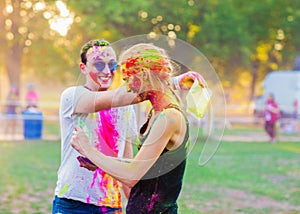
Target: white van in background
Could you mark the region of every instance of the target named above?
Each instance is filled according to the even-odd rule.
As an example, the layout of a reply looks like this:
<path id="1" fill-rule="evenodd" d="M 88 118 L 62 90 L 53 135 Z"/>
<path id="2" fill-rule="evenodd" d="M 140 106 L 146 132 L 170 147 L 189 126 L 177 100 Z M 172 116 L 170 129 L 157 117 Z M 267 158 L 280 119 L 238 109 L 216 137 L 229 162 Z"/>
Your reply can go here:
<path id="1" fill-rule="evenodd" d="M 269 73 L 265 78 L 263 82 L 263 96 L 257 97 L 254 101 L 255 106 L 254 111 L 255 116 L 262 116 L 264 111 L 264 107 L 268 96 L 271 92 L 274 96 L 275 100 L 278 104 L 281 112 L 281 117 L 288 117 L 286 118 L 295 117 L 299 117 L 300 111 L 300 71 L 296 71 L 274 71 Z"/>

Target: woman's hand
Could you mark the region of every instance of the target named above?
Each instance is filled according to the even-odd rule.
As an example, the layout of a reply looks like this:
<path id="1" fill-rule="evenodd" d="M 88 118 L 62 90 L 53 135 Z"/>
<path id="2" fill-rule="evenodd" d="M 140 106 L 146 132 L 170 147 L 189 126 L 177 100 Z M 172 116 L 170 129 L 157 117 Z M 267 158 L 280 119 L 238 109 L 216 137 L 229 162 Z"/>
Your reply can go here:
<path id="1" fill-rule="evenodd" d="M 188 72 L 187 72 L 178 76 L 174 77 L 174 85 L 176 90 L 189 90 L 195 81 L 197 80 L 200 87 L 201 86 L 203 88 L 207 86 L 207 85 L 203 77 L 198 73 L 194 71 L 190 71 Z"/>
<path id="2" fill-rule="evenodd" d="M 88 137 L 85 133 L 81 127 L 77 126 L 75 126 L 73 133 L 73 135 L 70 142 L 71 146 L 84 156 L 87 156 L 88 152 L 92 149 L 92 147 L 89 141 Z"/>
<path id="3" fill-rule="evenodd" d="M 80 164 L 80 167 L 83 167 L 91 171 L 95 171 L 98 167 L 94 164 L 87 158 L 82 156 L 78 156 L 77 159 Z"/>

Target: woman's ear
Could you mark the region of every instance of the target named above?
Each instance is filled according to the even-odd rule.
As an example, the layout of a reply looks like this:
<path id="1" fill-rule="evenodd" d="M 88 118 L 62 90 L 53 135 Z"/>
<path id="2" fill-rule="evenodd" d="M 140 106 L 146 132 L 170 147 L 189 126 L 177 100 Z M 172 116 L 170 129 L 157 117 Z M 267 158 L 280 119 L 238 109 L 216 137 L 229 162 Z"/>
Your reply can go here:
<path id="1" fill-rule="evenodd" d="M 147 72 L 143 72 L 143 76 L 141 77 L 143 77 L 143 81 L 150 79 L 149 78 L 149 73 Z"/>

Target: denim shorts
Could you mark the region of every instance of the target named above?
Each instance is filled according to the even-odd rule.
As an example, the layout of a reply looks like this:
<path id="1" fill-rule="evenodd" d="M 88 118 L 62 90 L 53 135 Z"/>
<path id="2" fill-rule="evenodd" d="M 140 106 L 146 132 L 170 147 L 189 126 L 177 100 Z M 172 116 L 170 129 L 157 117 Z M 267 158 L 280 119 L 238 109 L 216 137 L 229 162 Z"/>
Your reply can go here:
<path id="1" fill-rule="evenodd" d="M 122 214 L 122 208 L 114 208 L 103 206 L 98 206 L 91 204 L 89 204 L 74 200 L 70 199 L 62 198 L 55 196 L 55 198 L 53 201 L 52 214 Z"/>

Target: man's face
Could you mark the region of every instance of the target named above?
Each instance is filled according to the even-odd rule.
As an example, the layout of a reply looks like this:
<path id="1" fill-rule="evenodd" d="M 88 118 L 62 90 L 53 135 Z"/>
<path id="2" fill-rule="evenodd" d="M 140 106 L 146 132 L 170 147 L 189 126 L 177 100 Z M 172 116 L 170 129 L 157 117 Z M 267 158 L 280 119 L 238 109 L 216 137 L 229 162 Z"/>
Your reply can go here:
<path id="1" fill-rule="evenodd" d="M 115 52 L 113 51 L 112 47 L 93 46 L 88 50 L 86 55 L 87 59 L 86 67 L 90 80 L 91 80 L 99 86 L 100 90 L 104 90 L 108 89 L 111 85 L 113 80 L 114 74 L 118 66 L 117 64 Z"/>

